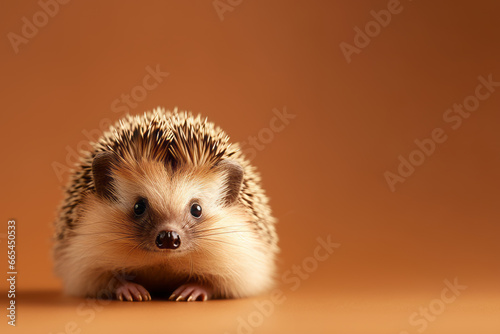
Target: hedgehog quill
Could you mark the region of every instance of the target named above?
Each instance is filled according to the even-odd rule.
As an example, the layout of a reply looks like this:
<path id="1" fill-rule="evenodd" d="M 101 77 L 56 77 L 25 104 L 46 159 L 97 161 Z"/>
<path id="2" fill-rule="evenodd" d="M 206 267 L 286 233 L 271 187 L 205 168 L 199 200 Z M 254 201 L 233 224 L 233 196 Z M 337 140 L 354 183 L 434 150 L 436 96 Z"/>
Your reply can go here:
<path id="1" fill-rule="evenodd" d="M 139 116 L 127 116 L 115 124 L 95 143 L 90 143 L 92 149 L 83 153 L 70 178 L 55 226 L 54 260 L 56 273 L 62 278 L 66 293 L 77 296 L 98 297 L 100 291 L 109 288 L 116 299 L 126 301 L 147 301 L 158 295 L 177 301 L 201 301 L 217 298 L 238 298 L 262 293 L 273 287 L 276 255 L 279 251 L 275 223 L 258 172 L 242 154 L 237 143 L 231 144 L 226 133 L 207 120 L 187 112 L 169 111 L 159 108 Z M 113 280 L 117 272 L 123 273 L 123 279 Z"/>

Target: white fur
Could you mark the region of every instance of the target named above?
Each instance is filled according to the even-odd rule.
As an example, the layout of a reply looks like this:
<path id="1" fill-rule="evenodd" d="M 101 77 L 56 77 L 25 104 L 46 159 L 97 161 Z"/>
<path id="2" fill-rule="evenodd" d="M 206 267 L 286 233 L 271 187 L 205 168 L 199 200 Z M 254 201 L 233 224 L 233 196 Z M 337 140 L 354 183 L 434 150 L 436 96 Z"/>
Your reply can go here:
<path id="1" fill-rule="evenodd" d="M 56 271 L 63 279 L 68 294 L 80 296 L 97 296 L 105 289 L 113 289 L 117 281 L 115 271 L 132 275 L 151 275 L 167 288 L 171 282 L 192 279 L 208 284 L 213 288 L 216 297 L 228 298 L 249 296 L 264 292 L 273 285 L 274 263 L 274 252 L 261 240 L 249 213 L 238 203 L 225 208 L 219 199 L 225 194 L 223 175 L 201 169 L 191 169 L 174 177 L 161 163 L 143 161 L 119 168 L 114 175 L 114 189 L 119 202 L 113 205 L 93 193 L 87 195 L 78 208 L 78 220 L 72 233 L 57 244 L 55 249 Z M 165 220 L 164 224 L 179 230 L 182 242 L 180 250 L 160 252 L 137 248 L 138 242 L 126 218 L 138 195 L 147 198 L 151 206 L 160 211 Z M 194 197 L 198 200 L 203 209 L 203 222 L 191 229 L 180 230 L 188 220 L 186 208 Z M 193 237 L 192 232 L 206 229 L 205 236 Z"/>

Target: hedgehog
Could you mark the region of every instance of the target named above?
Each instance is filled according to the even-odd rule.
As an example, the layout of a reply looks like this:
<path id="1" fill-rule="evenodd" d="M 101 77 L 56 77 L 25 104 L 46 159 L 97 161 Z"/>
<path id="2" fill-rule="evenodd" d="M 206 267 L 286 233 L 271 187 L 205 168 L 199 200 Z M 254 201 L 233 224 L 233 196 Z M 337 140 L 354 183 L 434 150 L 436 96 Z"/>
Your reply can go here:
<path id="1" fill-rule="evenodd" d="M 195 117 L 190 112 L 157 108 L 136 116 L 127 115 L 113 125 L 95 142 L 91 142 L 72 171 L 56 221 L 53 253 L 56 274 L 62 279 L 66 293 L 75 296 L 97 298 L 113 298 L 123 301 L 150 301 L 152 296 L 175 301 L 204 301 L 210 299 L 239 298 L 265 293 L 275 284 L 276 255 L 279 251 L 275 222 L 259 174 L 242 153 L 239 144 L 230 142 L 225 132 L 199 115 Z"/>

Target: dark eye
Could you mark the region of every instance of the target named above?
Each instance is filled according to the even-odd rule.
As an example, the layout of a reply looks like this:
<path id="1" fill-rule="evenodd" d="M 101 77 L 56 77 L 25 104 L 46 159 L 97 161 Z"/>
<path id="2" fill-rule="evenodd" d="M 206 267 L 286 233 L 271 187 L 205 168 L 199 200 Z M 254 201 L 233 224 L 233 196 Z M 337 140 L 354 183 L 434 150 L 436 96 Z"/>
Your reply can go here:
<path id="1" fill-rule="evenodd" d="M 197 218 L 201 217 L 202 211 L 202 209 L 200 205 L 196 203 L 192 204 L 190 211 L 193 217 Z"/>
<path id="2" fill-rule="evenodd" d="M 147 205 L 146 200 L 144 199 L 139 199 L 134 206 L 134 214 L 137 216 L 141 216 L 146 211 Z"/>

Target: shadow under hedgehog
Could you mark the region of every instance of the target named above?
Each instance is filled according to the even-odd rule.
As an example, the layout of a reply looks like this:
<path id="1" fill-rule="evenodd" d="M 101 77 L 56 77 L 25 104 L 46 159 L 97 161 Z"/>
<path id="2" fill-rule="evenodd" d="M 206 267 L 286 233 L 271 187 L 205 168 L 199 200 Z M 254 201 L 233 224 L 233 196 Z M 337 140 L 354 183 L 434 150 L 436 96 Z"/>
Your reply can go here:
<path id="1" fill-rule="evenodd" d="M 151 294 L 163 295 L 177 301 L 192 301 L 216 298 L 238 298 L 262 293 L 273 286 L 278 239 L 268 200 L 260 184 L 260 176 L 241 153 L 238 144 L 230 144 L 228 136 L 212 123 L 186 112 L 168 111 L 159 108 L 139 116 L 128 116 L 116 123 L 95 143 L 90 143 L 91 150 L 83 153 L 70 178 L 55 226 L 56 230 L 54 253 L 56 273 L 63 279 L 66 293 L 77 296 L 97 297 L 107 289 L 119 300 L 136 301 L 151 300 Z"/>

